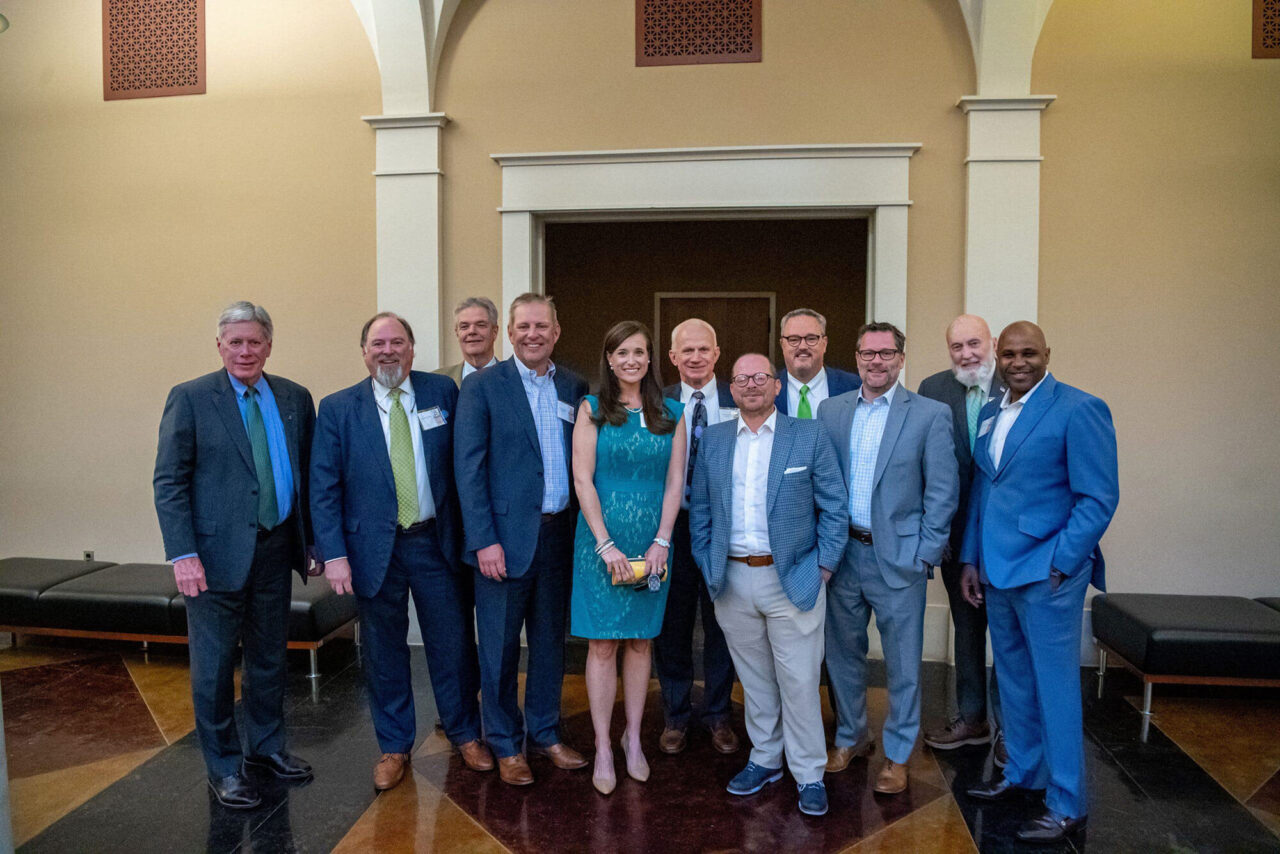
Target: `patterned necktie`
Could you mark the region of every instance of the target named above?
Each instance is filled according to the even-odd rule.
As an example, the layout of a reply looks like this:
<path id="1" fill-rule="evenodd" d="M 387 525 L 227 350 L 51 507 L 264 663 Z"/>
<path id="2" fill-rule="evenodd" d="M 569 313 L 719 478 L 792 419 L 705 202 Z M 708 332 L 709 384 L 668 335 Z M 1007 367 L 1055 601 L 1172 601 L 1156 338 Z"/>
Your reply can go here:
<path id="1" fill-rule="evenodd" d="M 249 386 L 245 393 L 247 404 L 247 425 L 258 484 L 258 502 L 257 523 L 261 528 L 272 529 L 278 522 L 278 503 L 267 434 L 261 410 L 257 400 L 258 390 Z"/>
<path id="2" fill-rule="evenodd" d="M 707 425 L 707 416 L 704 401 L 704 393 L 699 390 L 694 392 L 692 396 L 695 402 L 692 415 L 691 428 L 691 434 L 688 451 L 688 462 L 686 474 L 685 495 L 686 504 L 690 500 L 693 472 L 701 437 Z"/>
<path id="3" fill-rule="evenodd" d="M 408 528 L 418 521 L 419 511 L 414 454 L 408 418 L 400 400 L 403 390 L 396 388 L 389 391 L 393 401 L 389 413 L 390 455 L 398 507 L 397 522 L 402 528 Z"/>
<path id="4" fill-rule="evenodd" d="M 984 393 L 980 386 L 972 386 L 966 394 L 966 410 L 969 447 L 971 455 L 976 443 L 979 414 L 983 404 Z"/>
<path id="5" fill-rule="evenodd" d="M 809 389 L 809 385 L 802 385 L 800 391 L 800 398 L 796 412 L 796 417 L 800 419 L 810 419 L 813 417 L 810 402 L 808 398 Z"/>

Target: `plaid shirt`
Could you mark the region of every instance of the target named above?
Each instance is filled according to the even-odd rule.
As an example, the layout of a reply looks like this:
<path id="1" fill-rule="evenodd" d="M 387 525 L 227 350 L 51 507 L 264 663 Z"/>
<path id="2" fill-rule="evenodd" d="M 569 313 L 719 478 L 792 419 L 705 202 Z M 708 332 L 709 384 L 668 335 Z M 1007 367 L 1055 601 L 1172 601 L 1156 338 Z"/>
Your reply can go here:
<path id="1" fill-rule="evenodd" d="M 560 512 L 569 505 L 569 476 L 563 426 L 558 414 L 559 403 L 554 382 L 556 367 L 551 363 L 545 375 L 539 377 L 534 370 L 528 368 L 516 357 L 515 362 L 520 374 L 537 429 L 543 463 L 544 491 L 542 513 Z"/>
<path id="2" fill-rule="evenodd" d="M 850 436 L 850 453 L 849 502 L 850 522 L 853 526 L 869 531 L 871 527 L 871 502 L 878 454 L 892 400 L 897 387 L 896 383 L 884 394 L 869 403 L 860 392 L 856 401 Z"/>

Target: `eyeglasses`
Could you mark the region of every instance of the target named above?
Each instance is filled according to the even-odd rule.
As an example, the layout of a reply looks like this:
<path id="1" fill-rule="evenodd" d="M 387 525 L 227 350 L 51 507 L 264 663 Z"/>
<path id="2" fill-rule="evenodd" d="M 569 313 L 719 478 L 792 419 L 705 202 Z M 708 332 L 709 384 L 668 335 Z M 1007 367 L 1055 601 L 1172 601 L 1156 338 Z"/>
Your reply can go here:
<path id="1" fill-rule="evenodd" d="M 750 385 L 762 386 L 775 377 L 770 373 L 760 372 L 753 375 L 742 374 L 734 376 L 731 380 L 734 385 L 740 388 L 744 388 Z"/>
<path id="2" fill-rule="evenodd" d="M 802 336 L 798 335 L 782 336 L 781 340 L 791 348 L 798 347 L 801 342 L 809 346 L 816 346 L 825 336 L 817 334 L 810 334 Z"/>
<path id="3" fill-rule="evenodd" d="M 860 350 L 856 351 L 857 356 L 861 361 L 869 362 L 878 355 L 883 361 L 889 361 L 902 351 L 895 348 L 893 349 L 869 350 Z"/>

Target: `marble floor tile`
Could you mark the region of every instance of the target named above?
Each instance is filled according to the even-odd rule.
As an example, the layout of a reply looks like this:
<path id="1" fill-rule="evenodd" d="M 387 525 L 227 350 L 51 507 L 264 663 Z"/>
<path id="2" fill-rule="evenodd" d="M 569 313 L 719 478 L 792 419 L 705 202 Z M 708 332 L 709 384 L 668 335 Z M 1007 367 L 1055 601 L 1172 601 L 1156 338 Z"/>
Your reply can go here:
<path id="1" fill-rule="evenodd" d="M 851 854 L 874 854 L 878 852 L 916 852 L 932 851 L 958 854 L 978 851 L 954 797 L 947 796 L 934 801 L 845 850 Z"/>
<path id="2" fill-rule="evenodd" d="M 397 788 L 381 793 L 334 849 L 335 854 L 360 854 L 371 851 L 389 854 L 435 851 L 486 854 L 508 851 L 471 817 L 450 801 L 441 791 L 415 772 L 410 774 Z"/>
<path id="3" fill-rule="evenodd" d="M 84 764 L 10 780 L 10 795 L 12 829 L 15 844 L 20 845 L 154 756 L 162 748 L 154 747 Z"/>
<path id="4" fill-rule="evenodd" d="M 49 645 L 38 639 L 23 640 L 18 647 L 11 646 L 7 640 L 0 650 L 0 672 L 57 663 L 101 655 L 102 651 L 85 647 L 66 647 Z"/>
<path id="5" fill-rule="evenodd" d="M 1278 836 L 1280 836 L 1280 773 L 1277 773 L 1257 789 L 1245 802 L 1255 816 Z"/>

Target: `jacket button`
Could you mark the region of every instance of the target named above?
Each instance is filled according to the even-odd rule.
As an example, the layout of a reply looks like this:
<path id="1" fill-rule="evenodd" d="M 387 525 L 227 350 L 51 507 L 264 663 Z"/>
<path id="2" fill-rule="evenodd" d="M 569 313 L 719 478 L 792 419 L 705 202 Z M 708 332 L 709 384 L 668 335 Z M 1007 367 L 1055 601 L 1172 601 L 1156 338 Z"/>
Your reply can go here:
<path id="1" fill-rule="evenodd" d="M 249 529 L 256 529 L 256 524 L 252 522 L 248 523 L 248 525 Z"/>

